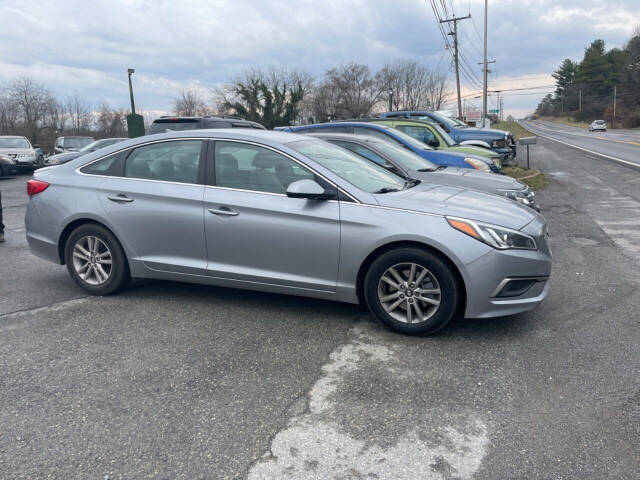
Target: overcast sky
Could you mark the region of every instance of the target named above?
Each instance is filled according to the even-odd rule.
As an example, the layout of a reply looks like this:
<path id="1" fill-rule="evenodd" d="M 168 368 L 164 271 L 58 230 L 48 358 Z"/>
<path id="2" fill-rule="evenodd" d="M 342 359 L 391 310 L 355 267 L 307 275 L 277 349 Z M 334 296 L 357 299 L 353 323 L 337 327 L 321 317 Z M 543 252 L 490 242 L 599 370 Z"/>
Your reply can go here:
<path id="1" fill-rule="evenodd" d="M 159 112 L 168 111 L 180 87 L 199 86 L 205 92 L 212 86 L 227 81 L 247 67 L 275 65 L 302 67 L 320 77 L 328 68 L 353 60 L 368 64 L 374 71 L 387 61 L 402 58 L 418 58 L 434 69 L 450 70 L 451 57 L 446 51 L 428 0 L 98 0 L 88 1 L 2 0 L 0 4 L 0 81 L 4 84 L 19 76 L 25 75 L 45 84 L 62 97 L 76 92 L 94 105 L 106 100 L 112 107 L 128 107 L 127 67 L 135 67 L 134 88 L 138 109 Z M 489 57 L 496 60 L 494 73 L 490 77 L 490 88 L 512 88 L 552 84 L 550 74 L 564 57 L 580 59 L 586 46 L 595 38 L 604 38 L 608 48 L 623 45 L 640 21 L 640 0 L 491 0 L 489 4 Z M 463 78 L 464 94 L 476 92 L 475 77 L 480 77 L 484 0 L 453 0 L 453 11 L 459 16 L 472 12 L 472 19 L 459 22 L 461 48 L 471 72 Z M 540 96 L 506 96 L 505 110 L 519 116 L 534 109 Z"/>

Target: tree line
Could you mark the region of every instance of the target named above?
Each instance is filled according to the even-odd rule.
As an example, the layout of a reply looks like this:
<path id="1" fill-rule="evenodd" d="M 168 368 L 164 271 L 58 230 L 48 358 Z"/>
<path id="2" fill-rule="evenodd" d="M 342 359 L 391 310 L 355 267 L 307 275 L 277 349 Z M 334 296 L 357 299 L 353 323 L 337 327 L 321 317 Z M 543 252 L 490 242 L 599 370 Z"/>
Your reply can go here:
<path id="1" fill-rule="evenodd" d="M 446 74 L 432 70 L 418 61 L 410 58 L 387 63 L 374 74 L 367 65 L 352 62 L 327 70 L 321 78 L 315 78 L 304 69 L 274 68 L 255 68 L 247 70 L 226 84 L 212 88 L 209 102 L 203 93 L 193 88 L 182 89 L 173 103 L 173 114 L 187 116 L 209 114 L 227 114 L 258 122 L 270 129 L 295 123 L 312 123 L 351 118 L 363 118 L 369 116 L 375 111 L 387 110 L 390 104 L 393 110 L 407 110 L 416 109 L 439 110 L 451 94 L 449 79 Z"/>
<path id="2" fill-rule="evenodd" d="M 631 128 L 640 126 L 640 26 L 623 48 L 614 48 L 607 51 L 603 40 L 595 40 L 586 49 L 581 61 L 565 59 L 553 74 L 556 85 L 555 92 L 544 97 L 536 109 L 536 114 L 540 116 L 569 116 L 580 121 L 591 121 L 595 119 L 603 119 L 616 125 Z M 614 119 L 614 96 L 616 106 Z"/>
<path id="3" fill-rule="evenodd" d="M 52 151 L 55 138 L 66 135 L 88 135 L 96 138 L 127 137 L 126 117 L 127 111 L 120 109 L 113 109 L 105 101 L 92 110 L 88 101 L 76 93 L 64 98 L 57 98 L 51 90 L 27 77 L 22 77 L 13 81 L 0 91 L 0 135 L 21 135 L 27 137 L 34 144 L 40 145 L 46 153 Z"/>
<path id="4" fill-rule="evenodd" d="M 339 119 L 368 117 L 375 111 L 385 111 L 390 104 L 394 110 L 424 109 L 439 110 L 451 93 L 450 85 L 446 74 L 434 71 L 416 60 L 406 59 L 387 63 L 374 74 L 367 65 L 352 62 L 330 69 L 321 78 L 315 78 L 304 69 L 278 68 L 255 68 L 244 71 L 230 82 L 208 89 L 208 94 L 193 88 L 182 89 L 174 100 L 171 113 L 182 116 L 192 116 L 221 114 L 232 115 L 258 122 L 270 129 L 295 123 L 322 122 Z M 25 76 L 14 80 L 0 90 L 0 135 L 22 135 L 48 152 L 52 151 L 55 138 L 67 135 L 89 135 L 95 138 L 127 137 L 126 117 L 128 110 L 112 108 L 105 102 L 93 106 L 77 92 L 61 99 L 46 86 Z M 147 125 L 151 117 L 146 113 Z"/>

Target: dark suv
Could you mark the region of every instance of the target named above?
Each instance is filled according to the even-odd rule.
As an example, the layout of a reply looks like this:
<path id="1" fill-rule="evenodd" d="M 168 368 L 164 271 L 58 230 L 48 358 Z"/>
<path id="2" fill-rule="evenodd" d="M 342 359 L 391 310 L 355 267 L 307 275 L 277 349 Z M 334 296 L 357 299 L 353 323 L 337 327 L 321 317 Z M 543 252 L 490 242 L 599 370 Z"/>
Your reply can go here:
<path id="1" fill-rule="evenodd" d="M 264 126 L 256 122 L 244 120 L 233 116 L 212 116 L 190 117 L 162 116 L 152 122 L 145 134 L 163 133 L 169 130 L 175 131 L 180 130 L 205 129 L 234 128 L 249 128 L 267 130 Z"/>

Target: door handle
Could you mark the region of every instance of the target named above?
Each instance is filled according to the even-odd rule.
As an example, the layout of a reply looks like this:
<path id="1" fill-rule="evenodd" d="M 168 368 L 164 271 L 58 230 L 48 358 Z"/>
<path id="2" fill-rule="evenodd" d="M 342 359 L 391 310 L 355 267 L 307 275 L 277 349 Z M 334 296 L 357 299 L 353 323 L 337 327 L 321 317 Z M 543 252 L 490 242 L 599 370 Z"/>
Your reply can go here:
<path id="1" fill-rule="evenodd" d="M 135 200 L 126 196 L 127 195 L 119 194 L 121 195 L 113 196 L 108 196 L 107 198 L 112 201 L 117 202 L 129 203 L 134 201 Z"/>
<path id="2" fill-rule="evenodd" d="M 220 209 L 208 209 L 208 210 L 211 214 L 229 216 L 236 216 L 240 213 L 229 210 L 231 209 L 222 208 Z"/>

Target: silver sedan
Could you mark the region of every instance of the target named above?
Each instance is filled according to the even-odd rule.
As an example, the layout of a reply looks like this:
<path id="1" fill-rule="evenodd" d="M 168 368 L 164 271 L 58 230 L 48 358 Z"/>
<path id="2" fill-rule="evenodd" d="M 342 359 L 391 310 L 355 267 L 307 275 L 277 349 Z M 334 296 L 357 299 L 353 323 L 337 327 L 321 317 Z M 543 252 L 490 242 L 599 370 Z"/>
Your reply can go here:
<path id="1" fill-rule="evenodd" d="M 406 333 L 432 333 L 442 328 L 458 312 L 469 317 L 489 317 L 514 314 L 536 307 L 547 295 L 552 262 L 546 239 L 546 223 L 541 214 L 500 197 L 449 186 L 413 183 L 344 149 L 313 137 L 274 131 L 202 130 L 164 133 L 129 140 L 83 156 L 61 166 L 41 168 L 27 184 L 30 200 L 26 215 L 27 239 L 34 253 L 53 262 L 64 264 L 77 284 L 91 294 L 104 295 L 117 291 L 131 278 L 156 278 L 297 295 L 366 304 L 374 316 L 392 329 Z"/>

